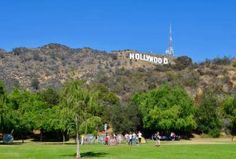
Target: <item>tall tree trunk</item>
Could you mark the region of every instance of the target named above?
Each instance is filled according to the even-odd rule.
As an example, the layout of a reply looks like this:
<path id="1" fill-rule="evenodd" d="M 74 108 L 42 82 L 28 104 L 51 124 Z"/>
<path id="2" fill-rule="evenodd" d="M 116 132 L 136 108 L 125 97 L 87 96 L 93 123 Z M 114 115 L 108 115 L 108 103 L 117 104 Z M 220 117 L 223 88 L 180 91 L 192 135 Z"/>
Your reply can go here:
<path id="1" fill-rule="evenodd" d="M 24 136 L 22 132 L 21 135 L 22 143 L 24 143 Z"/>
<path id="2" fill-rule="evenodd" d="M 77 131 L 76 138 L 77 147 L 76 150 L 76 159 L 80 159 L 81 158 L 80 151 L 79 137 L 79 133 Z"/>
<path id="3" fill-rule="evenodd" d="M 65 142 L 65 132 L 63 130 L 62 134 L 63 140 L 63 145 Z"/>
<path id="4" fill-rule="evenodd" d="M 76 115 L 75 119 L 76 125 L 76 142 L 77 146 L 76 151 L 76 159 L 80 159 L 81 158 L 80 153 L 80 149 L 79 136 L 79 127 L 78 118 Z"/>
<path id="5" fill-rule="evenodd" d="M 43 137 L 43 130 L 41 128 L 40 133 L 40 140 L 42 143 Z"/>

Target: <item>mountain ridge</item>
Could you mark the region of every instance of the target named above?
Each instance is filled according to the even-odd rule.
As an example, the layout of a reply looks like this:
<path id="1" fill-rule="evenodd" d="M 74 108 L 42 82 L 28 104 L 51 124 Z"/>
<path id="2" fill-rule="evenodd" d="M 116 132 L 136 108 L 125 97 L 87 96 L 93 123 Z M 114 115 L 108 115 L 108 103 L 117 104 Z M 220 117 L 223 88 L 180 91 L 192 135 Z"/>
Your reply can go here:
<path id="1" fill-rule="evenodd" d="M 42 89 L 48 87 L 60 88 L 63 84 L 63 83 L 72 78 L 77 79 L 84 80 L 88 82 L 102 83 L 126 101 L 133 93 L 143 91 L 157 87 L 164 83 L 173 84 L 180 84 L 194 97 L 196 97 L 198 93 L 208 87 L 213 89 L 221 94 L 232 92 L 236 89 L 236 69 L 235 59 L 221 58 L 223 59 L 206 60 L 205 62 L 197 64 L 192 62 L 192 59 L 186 56 L 170 58 L 170 65 L 158 65 L 144 61 L 132 60 L 129 59 L 129 53 L 139 53 L 134 50 L 121 50 L 109 52 L 94 49 L 86 47 L 74 49 L 62 44 L 51 43 L 37 48 L 30 48 L 22 47 L 16 48 L 9 52 L 0 49 L 0 80 L 4 80 L 9 90 L 10 90 L 16 87 L 32 90 Z M 158 57 L 163 55 L 154 55 Z"/>

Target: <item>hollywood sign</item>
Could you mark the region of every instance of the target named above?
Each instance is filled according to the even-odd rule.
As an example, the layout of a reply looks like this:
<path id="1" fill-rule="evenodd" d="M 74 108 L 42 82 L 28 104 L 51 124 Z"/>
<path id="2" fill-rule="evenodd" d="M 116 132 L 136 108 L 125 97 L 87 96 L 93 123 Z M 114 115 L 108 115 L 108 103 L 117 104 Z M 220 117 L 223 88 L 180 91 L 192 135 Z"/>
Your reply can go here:
<path id="1" fill-rule="evenodd" d="M 129 55 L 129 59 L 146 61 L 149 62 L 157 64 L 169 64 L 169 62 L 168 58 L 164 57 L 157 57 L 149 55 L 138 53 L 130 53 Z"/>

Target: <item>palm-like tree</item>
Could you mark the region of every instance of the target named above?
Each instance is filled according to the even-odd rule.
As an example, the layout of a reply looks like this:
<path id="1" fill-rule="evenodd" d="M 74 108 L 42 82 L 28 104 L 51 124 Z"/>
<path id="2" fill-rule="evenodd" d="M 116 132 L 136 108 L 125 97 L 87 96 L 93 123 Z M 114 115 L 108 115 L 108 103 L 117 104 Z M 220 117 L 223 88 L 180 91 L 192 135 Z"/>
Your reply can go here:
<path id="1" fill-rule="evenodd" d="M 88 110 L 96 104 L 96 100 L 95 95 L 97 93 L 92 93 L 87 89 L 85 84 L 81 81 L 71 81 L 67 83 L 66 83 L 63 91 L 62 94 L 64 102 L 63 107 L 67 109 L 67 111 L 66 111 L 74 120 L 74 126 L 76 134 L 76 141 L 77 145 L 76 152 L 76 158 L 78 159 L 81 157 L 80 154 L 79 135 L 79 127 L 81 123 L 86 122 L 86 120 L 93 116 L 94 115 L 90 114 Z"/>

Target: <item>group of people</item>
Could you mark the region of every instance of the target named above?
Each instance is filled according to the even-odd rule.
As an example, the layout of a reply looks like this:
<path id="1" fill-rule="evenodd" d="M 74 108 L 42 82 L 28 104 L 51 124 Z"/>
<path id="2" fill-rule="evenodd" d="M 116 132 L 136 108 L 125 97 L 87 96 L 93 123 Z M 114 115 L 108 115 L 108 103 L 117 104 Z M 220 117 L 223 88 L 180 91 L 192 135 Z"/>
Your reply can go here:
<path id="1" fill-rule="evenodd" d="M 156 146 L 160 146 L 160 141 L 161 139 L 166 140 L 173 140 L 171 141 L 177 140 L 175 139 L 179 136 L 175 136 L 177 135 L 173 132 L 170 133 L 170 136 L 160 136 L 160 133 L 158 131 L 154 134 L 153 138 L 154 136 L 154 140 L 156 140 L 155 145 Z"/>
<path id="2" fill-rule="evenodd" d="M 128 134 L 129 133 L 125 134 L 125 138 L 129 145 L 137 144 L 141 144 L 142 136 L 142 134 L 139 130 L 137 134 L 134 132 L 133 133 L 131 132 Z"/>
<path id="3" fill-rule="evenodd" d="M 124 139 L 126 140 L 129 145 L 140 144 L 143 142 L 145 142 L 145 140 L 143 140 L 142 134 L 139 130 L 137 133 L 134 132 L 126 133 L 123 139 L 123 136 L 121 135 L 115 135 L 117 134 L 108 135 L 108 133 L 106 133 L 106 135 L 104 139 L 106 145 L 115 145 L 122 142 L 123 140 Z M 164 138 L 160 134 L 158 130 L 153 136 L 153 138 L 155 141 L 155 146 L 157 146 L 159 147 L 161 143 L 160 141 L 162 140 L 166 140 L 165 135 Z M 176 136 L 174 132 L 171 132 L 170 137 L 169 135 L 168 140 L 175 140 Z"/>
<path id="4" fill-rule="evenodd" d="M 92 134 L 85 135 L 81 135 L 81 144 L 88 143 L 95 143 L 96 141 L 99 143 L 103 143 L 106 145 L 116 145 L 124 142 L 125 141 L 130 145 L 145 143 L 146 141 L 142 136 L 142 134 L 139 130 L 136 134 L 135 132 L 126 133 L 124 137 L 122 134 L 115 135 L 117 134 L 114 133 L 110 134 L 106 133 L 104 137 L 104 135 L 97 136 L 93 136 Z M 169 136 L 161 136 L 159 132 L 158 130 L 156 133 L 152 135 L 152 139 L 155 140 L 155 146 L 157 146 L 159 147 L 161 143 L 161 140 L 172 140 L 172 141 L 181 139 L 179 138 L 181 137 L 177 136 L 174 132 L 171 132 Z"/>
<path id="5" fill-rule="evenodd" d="M 105 141 L 105 145 L 115 145 L 120 142 L 119 136 L 118 139 L 115 133 L 112 135 L 108 135 L 106 132 Z"/>

